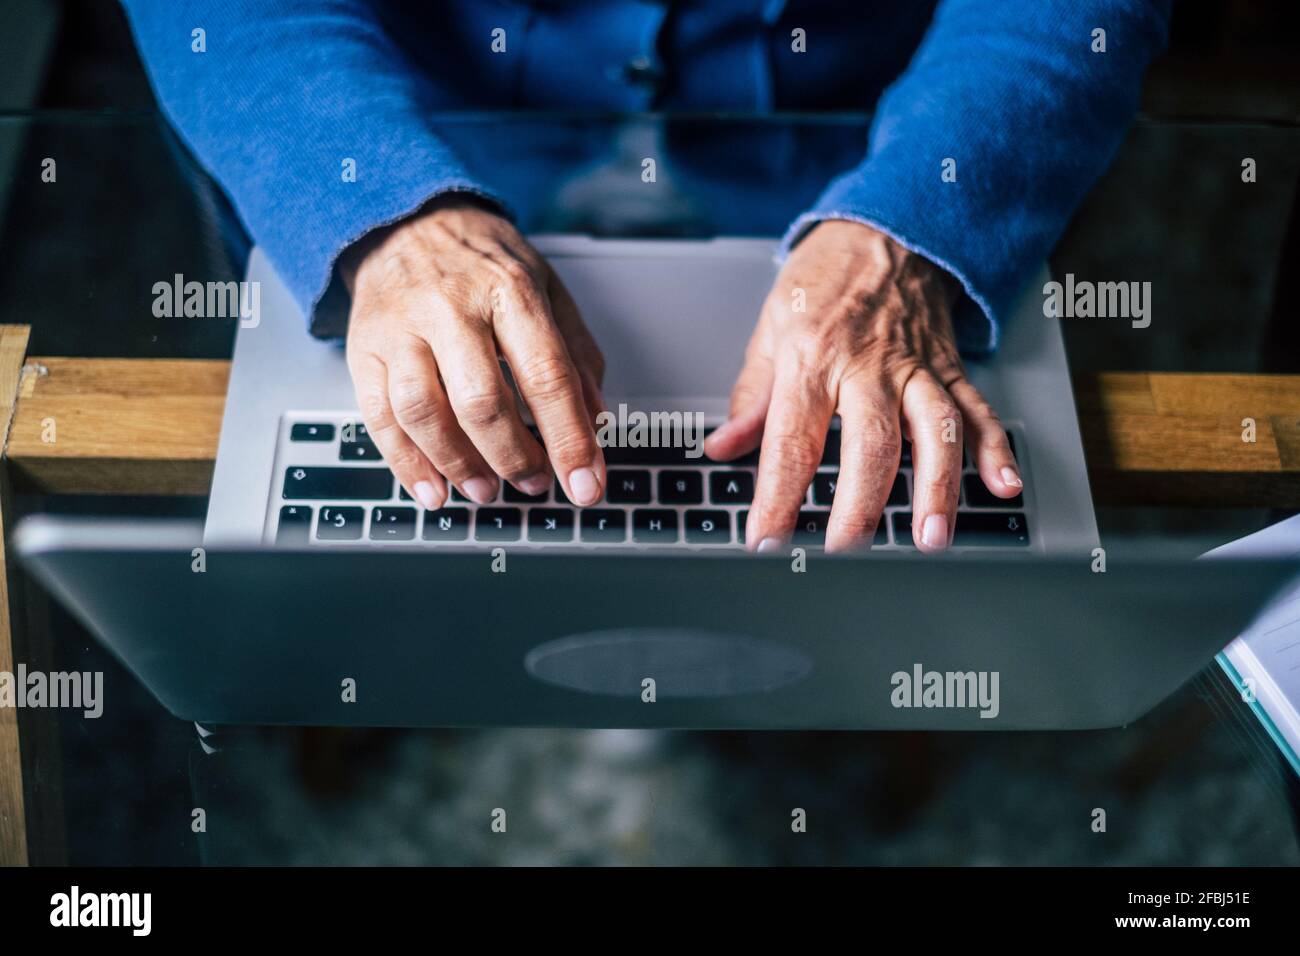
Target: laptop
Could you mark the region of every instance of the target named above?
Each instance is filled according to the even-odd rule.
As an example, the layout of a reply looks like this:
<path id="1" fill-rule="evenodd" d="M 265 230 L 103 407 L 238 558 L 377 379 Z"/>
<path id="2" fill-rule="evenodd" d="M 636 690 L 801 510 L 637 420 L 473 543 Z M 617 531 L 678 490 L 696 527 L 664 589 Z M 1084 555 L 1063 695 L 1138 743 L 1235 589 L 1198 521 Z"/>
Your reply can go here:
<path id="1" fill-rule="evenodd" d="M 1192 562 L 1129 555 L 1098 567 L 1097 535 L 1060 330 L 1031 291 L 1006 327 L 995 359 L 969 363 L 971 378 L 1004 417 L 1026 485 L 1019 501 L 990 501 L 965 475 L 954 548 L 944 556 L 922 556 L 909 546 L 911 467 L 906 457 L 875 547 L 860 555 L 827 555 L 818 547 L 837 469 L 835 434 L 807 498 L 791 554 L 743 554 L 743 519 L 756 463 L 689 458 L 678 448 L 607 448 L 609 495 L 595 507 L 576 510 L 555 490 L 531 500 L 506 490 L 488 506 L 455 500 L 427 514 L 406 497 L 359 426 L 342 347 L 309 338 L 305 321 L 265 257 L 255 251 L 247 278 L 261 284 L 262 320 L 239 331 L 208 516 L 203 526 L 165 522 L 111 522 L 39 516 L 20 525 L 14 543 L 23 562 L 179 717 L 214 724 L 894 729 L 1084 729 L 1121 725 L 1138 717 L 1203 668 L 1295 573 L 1294 563 L 1267 560 Z M 698 412 L 719 423 L 753 322 L 775 273 L 774 243 L 759 240 L 633 241 L 552 235 L 534 240 L 570 288 L 608 359 L 606 399 L 640 410 Z"/>
<path id="2" fill-rule="evenodd" d="M 726 465 L 687 455 L 683 447 L 607 447 L 607 500 L 579 515 L 557 488 L 533 499 L 504 484 L 496 501 L 481 507 L 457 495 L 436 513 L 422 511 L 395 481 L 359 420 L 342 346 L 311 339 L 304 318 L 263 254 L 253 252 L 247 278 L 260 284 L 262 310 L 257 326 L 239 328 L 205 531 L 208 543 L 326 547 L 609 549 L 739 550 L 756 471 L 756 456 Z M 645 413 L 702 415 L 706 428 L 721 424 L 748 339 L 777 270 L 774 241 L 730 238 L 706 241 L 597 239 L 573 234 L 531 237 L 570 290 L 608 362 L 604 390 L 609 407 Z M 992 361 L 968 363 L 971 378 L 1006 421 L 1026 489 L 1011 502 L 992 498 L 967 461 L 954 539 L 957 551 L 1007 549 L 1041 554 L 1091 550 L 1098 539 L 1060 327 L 1041 313 L 1043 275 L 1027 292 Z M 822 467 L 808 491 L 792 544 L 815 550 L 823 542 L 838 465 L 838 432 L 832 429 Z M 911 458 L 905 446 L 903 464 L 873 548 L 910 551 Z"/>

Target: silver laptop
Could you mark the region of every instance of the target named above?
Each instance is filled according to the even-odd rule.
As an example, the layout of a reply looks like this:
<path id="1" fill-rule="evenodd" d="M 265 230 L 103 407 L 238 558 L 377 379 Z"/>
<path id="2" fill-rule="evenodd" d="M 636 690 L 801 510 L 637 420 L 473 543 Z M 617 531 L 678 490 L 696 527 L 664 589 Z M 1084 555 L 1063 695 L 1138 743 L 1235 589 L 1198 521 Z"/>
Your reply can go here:
<path id="1" fill-rule="evenodd" d="M 743 529 L 757 469 L 754 456 L 727 465 L 685 456 L 682 448 L 607 448 L 607 500 L 589 509 L 573 509 L 557 488 L 533 499 L 504 484 L 497 501 L 481 507 L 456 495 L 438 512 L 424 512 L 400 488 L 360 424 L 342 346 L 310 338 L 304 318 L 264 255 L 253 252 L 247 278 L 261 285 L 261 316 L 257 325 L 239 329 L 205 532 L 208 544 L 275 544 L 311 547 L 669 549 L 713 550 L 743 548 Z M 721 423 L 747 341 L 776 273 L 775 242 L 755 239 L 673 240 L 609 240 L 557 234 L 531 237 L 568 286 L 607 359 L 605 395 L 610 405 L 648 412 L 702 413 L 708 426 Z M 954 537 L 954 550 L 1059 553 L 1094 548 L 1097 534 L 1059 324 L 1043 316 L 1037 295 L 1045 274 L 1029 290 L 1005 330 L 995 359 L 969 363 L 970 376 L 1006 422 L 1026 486 L 1018 500 L 997 500 L 987 493 L 968 462 Z M 815 550 L 822 544 L 838 467 L 838 434 L 832 429 L 825 459 L 806 497 L 792 543 Z M 873 548 L 910 551 L 911 460 L 907 450 Z"/>
<path id="2" fill-rule="evenodd" d="M 463 500 L 426 514 L 407 499 L 359 428 L 342 348 L 310 339 L 304 320 L 263 255 L 253 255 L 248 278 L 261 283 L 262 320 L 239 331 L 207 525 L 29 518 L 14 535 L 23 562 L 179 717 L 212 723 L 739 728 L 1075 729 L 1120 724 L 1139 716 L 1207 664 L 1294 569 L 1252 564 L 1126 559 L 1100 574 L 1089 558 L 1097 536 L 1059 327 L 1029 294 L 1007 326 L 996 360 L 970 365 L 972 378 L 1007 421 L 1026 484 L 1021 501 L 990 501 L 965 482 L 953 554 L 907 555 L 911 476 L 906 460 L 877 546 L 869 553 L 831 558 L 812 554 L 797 572 L 789 555 L 738 554 L 755 464 L 655 457 L 665 449 L 607 449 L 609 500 L 577 512 L 553 492 L 538 500 L 506 497 L 481 508 Z M 535 239 L 571 290 L 608 358 L 606 399 L 640 409 L 695 411 L 720 421 L 746 340 L 775 271 L 772 242 L 607 241 L 565 236 Z M 815 553 L 837 460 L 831 450 L 808 494 L 797 541 Z"/>

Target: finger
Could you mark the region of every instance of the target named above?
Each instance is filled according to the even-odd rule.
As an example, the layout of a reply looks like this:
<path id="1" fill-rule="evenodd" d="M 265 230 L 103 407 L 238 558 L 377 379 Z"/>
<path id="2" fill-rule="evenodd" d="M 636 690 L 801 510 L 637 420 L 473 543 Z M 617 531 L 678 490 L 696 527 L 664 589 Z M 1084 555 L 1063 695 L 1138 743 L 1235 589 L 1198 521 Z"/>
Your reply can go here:
<path id="1" fill-rule="evenodd" d="M 869 385 L 849 379 L 841 384 L 839 398 L 840 430 L 840 464 L 826 542 L 828 552 L 869 547 L 889 498 L 900 461 L 901 439 L 899 399 L 887 383 Z"/>
<path id="2" fill-rule="evenodd" d="M 771 361 L 764 355 L 756 354 L 752 348 L 732 390 L 729 418 L 705 440 L 704 449 L 709 458 L 719 461 L 727 461 L 748 453 L 758 446 L 761 440 L 772 394 L 774 373 Z"/>
<path id="3" fill-rule="evenodd" d="M 374 353 L 353 347 L 349 341 L 347 358 L 359 410 L 371 438 L 391 470 L 407 492 L 427 510 L 438 510 L 446 500 L 446 484 L 429 460 L 410 438 L 395 418 L 389 398 L 388 371 L 383 361 Z"/>
<path id="4" fill-rule="evenodd" d="M 961 378 L 949 385 L 948 390 L 961 411 L 970 455 L 986 487 L 996 496 L 1002 498 L 1013 498 L 1023 490 L 1023 482 L 1005 431 L 995 411 L 968 380 Z"/>
<path id="5" fill-rule="evenodd" d="M 580 506 L 595 504 L 603 495 L 605 473 L 604 458 L 592 426 L 580 376 L 571 359 L 544 295 L 528 282 L 515 282 L 501 288 L 493 311 L 496 336 L 522 397 L 539 429 L 550 461 L 570 501 Z"/>
<path id="6" fill-rule="evenodd" d="M 946 549 L 951 543 L 955 526 L 962 458 L 962 419 L 956 403 L 928 370 L 921 369 L 908 379 L 902 393 L 902 410 L 910 431 L 913 445 L 914 493 L 912 526 L 913 540 L 920 551 L 933 552 Z"/>
<path id="7" fill-rule="evenodd" d="M 550 471 L 544 451 L 523 423 L 513 391 L 506 381 L 497 358 L 497 349 L 488 327 L 483 322 L 437 322 L 433 328 L 431 345 L 452 407 L 461 428 L 494 472 L 528 495 L 543 494 L 550 486 Z"/>
<path id="8" fill-rule="evenodd" d="M 440 473 L 474 502 L 487 505 L 496 498 L 499 485 L 497 477 L 459 425 L 439 376 L 437 364 L 427 342 L 412 337 L 405 345 L 399 347 L 388 363 L 388 393 L 394 417 L 406 434 Z"/>
<path id="9" fill-rule="evenodd" d="M 823 452 L 827 431 L 833 414 L 834 402 L 813 375 L 795 361 L 777 367 L 773 385 L 772 399 L 764 426 L 755 496 L 747 522 L 746 537 L 748 546 L 761 552 L 777 550 L 788 540 Z"/>

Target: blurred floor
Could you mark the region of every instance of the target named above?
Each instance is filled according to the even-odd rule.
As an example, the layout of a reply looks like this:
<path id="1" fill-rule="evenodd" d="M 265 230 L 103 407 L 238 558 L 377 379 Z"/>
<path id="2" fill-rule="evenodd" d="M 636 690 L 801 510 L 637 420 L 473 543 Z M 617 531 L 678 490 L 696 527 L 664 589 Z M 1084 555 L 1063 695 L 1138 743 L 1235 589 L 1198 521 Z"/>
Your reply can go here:
<path id="1" fill-rule="evenodd" d="M 1139 789 L 1118 770 L 1148 739 L 1139 729 L 1103 733 L 930 735 L 937 785 L 929 794 L 914 779 L 889 780 L 889 749 L 900 737 L 880 734 L 718 734 L 641 731 L 553 731 L 379 732 L 361 744 L 354 733 L 342 792 L 316 792 L 303 785 L 295 735 L 263 732 L 232 751 L 198 759 L 200 776 L 217 777 L 217 795 L 202 784 L 198 804 L 208 807 L 208 862 L 260 864 L 565 865 L 675 864 L 680 865 L 860 864 L 983 865 L 1264 865 L 1300 863 L 1287 805 L 1242 767 L 1242 752 L 1221 728 L 1211 728 L 1197 745 Z M 791 832 L 794 809 L 806 811 L 807 832 Z M 506 832 L 494 833 L 490 824 L 497 808 L 505 810 Z M 1106 811 L 1106 833 L 1093 832 L 1094 808 Z M 891 793 L 916 802 L 892 807 Z"/>

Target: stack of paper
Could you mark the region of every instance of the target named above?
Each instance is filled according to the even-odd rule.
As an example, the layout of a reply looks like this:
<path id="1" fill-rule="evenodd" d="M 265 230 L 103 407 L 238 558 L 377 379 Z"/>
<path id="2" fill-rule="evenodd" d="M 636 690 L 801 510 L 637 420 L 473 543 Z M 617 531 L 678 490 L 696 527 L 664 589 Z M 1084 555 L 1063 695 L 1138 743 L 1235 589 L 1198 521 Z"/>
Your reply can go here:
<path id="1" fill-rule="evenodd" d="M 1296 771 L 1300 775 L 1300 582 L 1298 578 L 1257 616 L 1248 629 L 1239 636 L 1218 656 L 1218 660 Z M 1300 562 L 1300 519 L 1298 515 L 1207 553 L 1204 557 L 1261 558 L 1288 558 Z"/>

